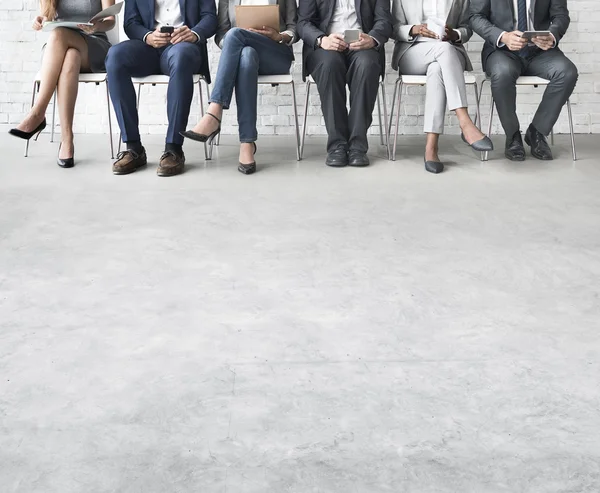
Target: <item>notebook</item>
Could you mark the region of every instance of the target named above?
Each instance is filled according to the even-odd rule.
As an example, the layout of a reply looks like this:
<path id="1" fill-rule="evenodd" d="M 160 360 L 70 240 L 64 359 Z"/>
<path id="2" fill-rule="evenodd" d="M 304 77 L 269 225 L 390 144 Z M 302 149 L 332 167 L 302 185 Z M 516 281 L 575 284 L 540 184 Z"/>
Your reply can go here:
<path id="1" fill-rule="evenodd" d="M 279 32 L 280 28 L 280 22 L 279 5 L 239 5 L 235 7 L 236 23 L 237 27 L 245 29 L 261 29 L 265 26 L 270 27 Z"/>
<path id="2" fill-rule="evenodd" d="M 51 31 L 59 27 L 63 27 L 77 29 L 79 25 L 83 25 L 92 26 L 97 21 L 119 14 L 123 6 L 123 2 L 119 2 L 114 5 L 103 10 L 94 16 L 90 21 L 86 22 L 62 21 L 48 21 L 43 24 L 42 31 Z"/>

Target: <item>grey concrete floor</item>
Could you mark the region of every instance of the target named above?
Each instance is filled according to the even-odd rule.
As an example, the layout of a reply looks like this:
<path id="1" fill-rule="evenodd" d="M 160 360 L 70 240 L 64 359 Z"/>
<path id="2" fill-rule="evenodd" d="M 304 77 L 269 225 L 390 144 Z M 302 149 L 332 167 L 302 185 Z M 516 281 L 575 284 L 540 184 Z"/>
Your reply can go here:
<path id="1" fill-rule="evenodd" d="M 497 155 L 483 164 L 455 136 L 442 139 L 449 170 L 438 177 L 423 171 L 421 137 L 402 138 L 397 163 L 378 158 L 366 169 L 327 169 L 322 163 L 322 139 L 309 139 L 304 162 L 294 161 L 293 138 L 260 139 L 258 158 L 260 171 L 251 177 L 237 173 L 234 138 L 225 138 L 215 161 L 204 164 L 201 147 L 187 145 L 189 169 L 182 177 L 158 179 L 154 167 L 122 178 L 111 175 L 105 136 L 77 136 L 76 168 L 64 171 L 54 164 L 56 149 L 44 135 L 24 160 L 21 142 L 2 134 L 0 178 L 0 488 L 3 493 L 139 492 L 266 493 L 600 492 L 600 166 L 596 136 L 579 136 L 580 162 L 571 162 L 567 137 L 558 137 L 555 162 L 509 163 Z M 145 140 L 154 165 L 161 149 L 159 136 Z"/>

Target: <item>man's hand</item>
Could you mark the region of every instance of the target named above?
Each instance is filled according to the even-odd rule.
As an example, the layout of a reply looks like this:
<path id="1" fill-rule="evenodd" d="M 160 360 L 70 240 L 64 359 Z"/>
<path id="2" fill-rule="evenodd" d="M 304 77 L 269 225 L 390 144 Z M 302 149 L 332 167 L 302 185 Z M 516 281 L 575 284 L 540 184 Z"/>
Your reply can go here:
<path id="1" fill-rule="evenodd" d="M 545 36 L 536 36 L 532 38 L 532 42 L 539 48 L 545 51 L 549 50 L 555 46 L 555 38 L 549 34 Z"/>
<path id="2" fill-rule="evenodd" d="M 340 34 L 333 33 L 328 36 L 321 37 L 321 48 L 326 50 L 333 51 L 343 52 L 348 48 L 348 44 L 344 42 L 344 37 Z"/>
<path id="3" fill-rule="evenodd" d="M 196 43 L 199 39 L 195 33 L 186 25 L 176 28 L 171 36 L 171 44 L 175 45 L 181 42 L 185 42 Z"/>
<path id="4" fill-rule="evenodd" d="M 458 32 L 446 25 L 445 30 L 445 34 L 442 40 L 442 41 L 457 42 L 460 40 L 460 36 L 459 36 Z"/>
<path id="5" fill-rule="evenodd" d="M 154 32 L 150 33 L 146 38 L 145 43 L 155 48 L 161 48 L 169 44 L 171 40 L 171 34 L 167 33 L 161 33 L 158 27 Z"/>
<path id="6" fill-rule="evenodd" d="M 248 30 L 255 33 L 260 34 L 267 37 L 272 40 L 278 43 L 282 41 L 283 37 L 278 31 L 272 28 L 267 26 L 263 26 L 262 29 L 257 29 L 249 28 Z"/>
<path id="7" fill-rule="evenodd" d="M 410 36 L 413 37 L 420 36 L 435 39 L 439 39 L 438 35 L 432 31 L 428 30 L 426 24 L 421 24 L 419 25 L 415 25 L 411 27 Z"/>
<path id="8" fill-rule="evenodd" d="M 34 20 L 32 27 L 34 30 L 38 31 L 42 29 L 43 25 L 43 23 L 47 21 L 47 17 L 43 16 L 37 16 Z"/>
<path id="9" fill-rule="evenodd" d="M 523 33 L 520 31 L 514 31 L 512 32 L 505 32 L 501 37 L 500 41 L 507 46 L 510 51 L 518 51 L 522 49 L 527 45 L 528 41 L 521 37 Z"/>
<path id="10" fill-rule="evenodd" d="M 372 49 L 376 47 L 376 43 L 374 39 L 370 36 L 361 32 L 359 36 L 359 41 L 351 43 L 348 48 L 355 51 Z"/>

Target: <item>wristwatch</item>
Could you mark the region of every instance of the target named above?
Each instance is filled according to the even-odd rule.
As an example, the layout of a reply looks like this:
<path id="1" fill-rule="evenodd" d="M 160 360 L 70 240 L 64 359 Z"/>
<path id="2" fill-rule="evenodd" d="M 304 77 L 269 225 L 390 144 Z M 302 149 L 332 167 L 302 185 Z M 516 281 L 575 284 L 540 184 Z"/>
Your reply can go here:
<path id="1" fill-rule="evenodd" d="M 322 43 L 322 39 L 324 36 L 322 35 L 318 37 L 316 41 L 316 47 L 319 48 L 321 47 Z"/>

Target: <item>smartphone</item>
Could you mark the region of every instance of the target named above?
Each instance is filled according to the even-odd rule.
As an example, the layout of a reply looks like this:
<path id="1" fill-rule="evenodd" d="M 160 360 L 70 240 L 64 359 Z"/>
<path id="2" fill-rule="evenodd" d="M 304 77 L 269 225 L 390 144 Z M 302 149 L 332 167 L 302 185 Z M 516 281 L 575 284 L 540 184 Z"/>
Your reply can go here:
<path id="1" fill-rule="evenodd" d="M 344 42 L 348 44 L 354 43 L 359 41 L 361 31 L 358 29 L 349 29 L 344 31 Z"/>
<path id="2" fill-rule="evenodd" d="M 172 34 L 174 31 L 174 26 L 162 26 L 160 29 L 160 33 L 165 33 Z"/>
<path id="3" fill-rule="evenodd" d="M 521 37 L 524 39 L 530 40 L 534 37 L 541 36 L 550 36 L 552 32 L 548 31 L 527 31 L 523 33 Z"/>

